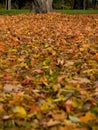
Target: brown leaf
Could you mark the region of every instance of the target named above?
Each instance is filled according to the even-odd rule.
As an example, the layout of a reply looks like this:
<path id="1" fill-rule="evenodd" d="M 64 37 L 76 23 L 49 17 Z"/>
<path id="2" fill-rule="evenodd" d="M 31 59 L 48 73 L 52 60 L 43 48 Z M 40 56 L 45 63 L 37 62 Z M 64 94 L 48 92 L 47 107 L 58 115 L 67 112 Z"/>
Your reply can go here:
<path id="1" fill-rule="evenodd" d="M 72 83 L 90 83 L 90 80 L 86 78 L 82 78 L 78 77 L 80 78 L 73 78 L 75 79 L 68 82 Z"/>
<path id="2" fill-rule="evenodd" d="M 49 122 L 46 123 L 47 127 L 51 127 L 56 126 L 62 124 L 58 121 L 55 121 L 51 119 L 50 118 Z"/>
<path id="3" fill-rule="evenodd" d="M 23 85 L 26 85 L 30 83 L 33 79 L 34 78 L 26 77 L 22 82 Z"/>
<path id="4" fill-rule="evenodd" d="M 66 112 L 69 112 L 67 113 L 71 112 L 72 106 L 72 99 L 71 101 L 70 99 L 66 101 L 64 105 L 66 110 Z"/>

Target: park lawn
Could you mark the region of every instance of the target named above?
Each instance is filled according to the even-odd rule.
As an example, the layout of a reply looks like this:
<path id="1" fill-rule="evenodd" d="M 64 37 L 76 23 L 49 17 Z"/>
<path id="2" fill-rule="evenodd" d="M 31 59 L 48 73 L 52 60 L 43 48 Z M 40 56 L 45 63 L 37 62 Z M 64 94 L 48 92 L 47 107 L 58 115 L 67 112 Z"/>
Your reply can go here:
<path id="1" fill-rule="evenodd" d="M 98 14 L 98 10 L 91 10 L 93 9 L 87 10 L 65 10 L 61 9 L 63 10 L 54 10 L 54 11 L 67 14 Z M 0 15 L 9 14 L 11 15 L 14 14 L 29 13 L 30 13 L 30 9 L 24 9 L 20 10 L 16 9 L 9 10 L 1 9 L 0 11 Z"/>
<path id="2" fill-rule="evenodd" d="M 53 13 L 43 14 L 25 13 L 18 15 L 0 15 L 0 130 L 66 130 L 98 130 L 98 14 L 77 15 L 75 14 L 71 15 L 62 13 L 55 12 L 51 12 Z"/>
<path id="3" fill-rule="evenodd" d="M 65 13 L 66 14 L 98 14 L 98 10 L 94 10 L 90 9 L 91 10 L 57 10 L 57 12 Z"/>
<path id="4" fill-rule="evenodd" d="M 27 13 L 31 11 L 27 9 L 18 10 L 20 9 L 13 9 L 9 10 L 1 9 L 0 11 L 0 15 L 6 15 L 4 14 L 13 15 L 18 14 Z"/>

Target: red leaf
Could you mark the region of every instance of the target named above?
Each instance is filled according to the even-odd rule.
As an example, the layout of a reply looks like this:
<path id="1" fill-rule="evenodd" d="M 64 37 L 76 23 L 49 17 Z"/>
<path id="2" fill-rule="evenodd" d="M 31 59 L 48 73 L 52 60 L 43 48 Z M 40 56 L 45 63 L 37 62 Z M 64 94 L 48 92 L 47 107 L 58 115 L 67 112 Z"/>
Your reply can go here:
<path id="1" fill-rule="evenodd" d="M 22 84 L 25 85 L 29 84 L 33 79 L 28 77 L 22 81 Z"/>

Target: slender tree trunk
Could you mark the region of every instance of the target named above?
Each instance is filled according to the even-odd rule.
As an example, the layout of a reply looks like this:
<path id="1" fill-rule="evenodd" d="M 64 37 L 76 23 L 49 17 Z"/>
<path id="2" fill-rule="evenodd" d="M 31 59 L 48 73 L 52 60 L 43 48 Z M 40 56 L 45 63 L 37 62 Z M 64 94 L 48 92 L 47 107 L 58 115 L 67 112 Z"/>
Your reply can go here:
<path id="1" fill-rule="evenodd" d="M 10 10 L 11 8 L 11 0 L 6 0 L 6 1 L 5 5 L 7 10 Z"/>
<path id="2" fill-rule="evenodd" d="M 79 9 L 83 9 L 83 4 L 85 0 L 78 0 L 80 1 L 79 5 Z"/>
<path id="3" fill-rule="evenodd" d="M 22 9 L 23 6 L 25 1 L 21 0 L 18 0 L 17 5 L 18 3 L 18 9 Z"/>
<path id="4" fill-rule="evenodd" d="M 53 0 L 33 0 L 34 8 L 36 13 L 45 13 L 53 11 L 52 10 L 52 4 Z"/>
<path id="5" fill-rule="evenodd" d="M 74 0 L 73 7 L 73 9 L 77 9 L 78 7 L 78 1 L 76 0 Z"/>
<path id="6" fill-rule="evenodd" d="M 86 0 L 83 0 L 83 7 L 84 11 L 86 9 L 88 9 L 88 5 L 89 3 L 88 2 L 90 1 Z"/>
<path id="7" fill-rule="evenodd" d="M 93 9 L 97 8 L 96 7 L 97 0 L 92 0 Z"/>
<path id="8" fill-rule="evenodd" d="M 85 11 L 86 7 L 86 0 L 84 0 L 83 3 L 83 8 Z"/>
<path id="9" fill-rule="evenodd" d="M 73 9 L 83 9 L 83 0 L 74 0 Z"/>
<path id="10" fill-rule="evenodd" d="M 30 12 L 32 12 L 34 8 L 34 5 L 32 1 L 30 7 Z"/>

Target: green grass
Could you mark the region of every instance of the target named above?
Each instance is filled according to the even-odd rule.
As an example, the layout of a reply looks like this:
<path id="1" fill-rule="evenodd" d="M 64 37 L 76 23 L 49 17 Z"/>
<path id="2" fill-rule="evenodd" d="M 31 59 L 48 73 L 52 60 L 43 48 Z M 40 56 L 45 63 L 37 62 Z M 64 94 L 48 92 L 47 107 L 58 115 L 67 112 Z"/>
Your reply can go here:
<path id="1" fill-rule="evenodd" d="M 61 9 L 63 10 L 54 10 L 54 11 L 67 14 L 98 14 L 98 10 L 65 10 Z M 7 15 L 18 14 L 24 13 L 28 13 L 31 11 L 28 9 L 24 9 L 20 10 L 16 9 L 15 11 L 15 9 L 9 10 L 1 9 L 0 11 L 0 15 L 9 14 Z"/>
<path id="2" fill-rule="evenodd" d="M 98 10 L 94 10 L 90 9 L 92 10 L 57 10 L 55 11 L 63 13 L 68 14 L 98 14 Z"/>
<path id="3" fill-rule="evenodd" d="M 30 10 L 22 9 L 24 10 L 19 10 L 15 9 L 9 10 L 1 9 L 0 11 L 0 15 L 9 14 L 9 15 L 16 14 L 26 13 L 30 12 Z"/>

